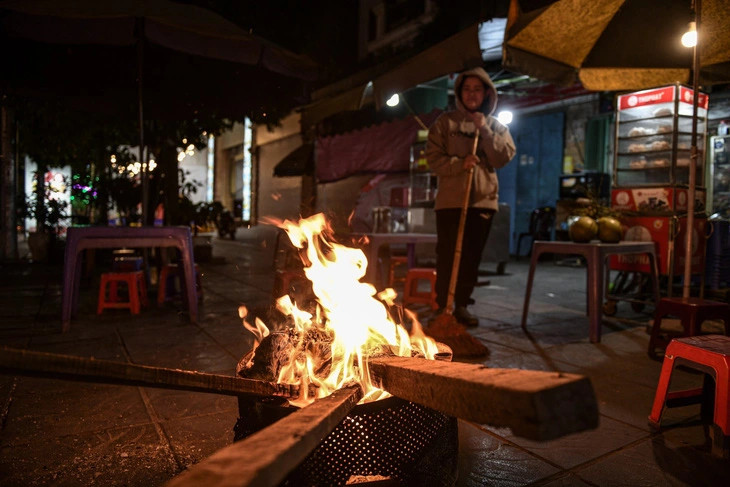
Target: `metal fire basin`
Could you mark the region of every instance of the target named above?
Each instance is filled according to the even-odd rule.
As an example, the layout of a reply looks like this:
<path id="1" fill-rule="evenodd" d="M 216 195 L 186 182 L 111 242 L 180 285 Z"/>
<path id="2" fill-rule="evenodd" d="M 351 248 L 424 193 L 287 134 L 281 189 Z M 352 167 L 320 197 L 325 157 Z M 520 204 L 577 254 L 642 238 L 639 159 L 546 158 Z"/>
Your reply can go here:
<path id="1" fill-rule="evenodd" d="M 288 487 L 345 485 L 353 477 L 391 479 L 391 485 L 422 487 L 427 486 L 453 486 L 457 478 L 458 450 L 458 430 L 457 419 L 400 398 L 392 397 L 386 399 L 356 406 L 350 413 L 288 477 L 281 485 Z M 234 428 L 234 441 L 240 440 L 297 410 L 284 399 L 271 397 L 258 400 L 239 398 L 239 418 Z"/>

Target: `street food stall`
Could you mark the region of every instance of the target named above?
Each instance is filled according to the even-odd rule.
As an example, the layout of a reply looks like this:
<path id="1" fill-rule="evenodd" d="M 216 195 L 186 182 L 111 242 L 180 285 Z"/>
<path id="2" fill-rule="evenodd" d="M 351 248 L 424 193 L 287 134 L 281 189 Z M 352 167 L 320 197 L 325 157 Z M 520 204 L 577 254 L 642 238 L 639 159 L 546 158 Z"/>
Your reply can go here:
<path id="1" fill-rule="evenodd" d="M 615 151 L 611 197 L 611 207 L 624 213 L 623 223 L 627 226 L 625 240 L 656 242 L 660 275 L 668 277 L 667 294 L 671 296 L 674 276 L 682 274 L 685 263 L 685 250 L 689 187 L 689 172 L 692 142 L 693 106 L 694 90 L 680 84 L 666 86 L 618 95 L 616 102 Z M 708 96 L 700 92 L 697 111 L 697 143 L 698 151 L 695 191 L 695 217 L 692 231 L 694 244 L 691 253 L 692 274 L 701 274 L 704 266 L 706 233 L 704 148 L 707 126 Z M 612 259 L 612 269 L 627 272 L 650 272 L 645 258 L 634 256 L 617 256 Z"/>

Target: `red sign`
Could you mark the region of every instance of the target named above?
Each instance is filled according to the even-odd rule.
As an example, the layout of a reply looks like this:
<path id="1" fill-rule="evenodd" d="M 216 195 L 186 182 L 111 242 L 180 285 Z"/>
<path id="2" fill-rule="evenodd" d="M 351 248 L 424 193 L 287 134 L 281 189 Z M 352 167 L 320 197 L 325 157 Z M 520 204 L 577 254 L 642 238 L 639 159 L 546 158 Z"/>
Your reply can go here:
<path id="1" fill-rule="evenodd" d="M 686 218 L 675 219 L 669 216 L 637 216 L 622 218 L 622 224 L 626 228 L 624 239 L 628 241 L 654 241 L 657 245 L 657 254 L 659 271 L 660 275 L 669 275 L 671 270 L 673 275 L 680 275 L 684 272 L 686 236 L 687 223 Z M 695 218 L 691 256 L 691 273 L 696 274 L 703 272 L 707 220 L 703 218 Z M 615 255 L 610 257 L 611 270 L 646 273 L 650 272 L 649 261 L 647 255 Z"/>
<path id="2" fill-rule="evenodd" d="M 666 86 L 668 87 L 646 90 L 622 95 L 618 97 L 618 104 L 619 110 L 622 110 L 655 104 L 672 102 L 674 100 L 675 90 L 675 86 Z"/>
<path id="3" fill-rule="evenodd" d="M 627 211 L 640 211 L 646 216 L 651 215 L 670 214 L 676 211 L 686 211 L 688 207 L 688 189 L 684 188 L 661 187 L 657 188 L 629 188 L 611 189 L 611 207 L 616 210 Z M 702 211 L 705 206 L 705 191 L 696 189 L 695 198 L 695 211 Z"/>
<path id="4" fill-rule="evenodd" d="M 682 86 L 680 89 L 680 102 L 682 103 L 693 104 L 693 90 L 689 88 Z M 707 95 L 699 91 L 698 102 L 698 107 L 701 108 L 708 109 L 709 103 Z"/>

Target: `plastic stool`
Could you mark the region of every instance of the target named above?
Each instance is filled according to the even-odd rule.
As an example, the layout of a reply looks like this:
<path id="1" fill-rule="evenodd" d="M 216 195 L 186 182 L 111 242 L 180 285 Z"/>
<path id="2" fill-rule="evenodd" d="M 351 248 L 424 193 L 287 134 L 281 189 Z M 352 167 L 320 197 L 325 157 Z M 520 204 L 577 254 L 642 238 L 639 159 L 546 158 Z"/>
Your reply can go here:
<path id="1" fill-rule="evenodd" d="M 722 302 L 713 301 L 692 297 L 687 298 L 679 297 L 661 298 L 655 311 L 653 324 L 651 330 L 648 353 L 652 360 L 656 358 L 656 348 L 665 348 L 673 336 L 662 337 L 661 322 L 663 318 L 670 315 L 680 318 L 683 332 L 667 333 L 676 337 L 687 337 L 701 335 L 701 324 L 707 320 L 723 320 L 725 329 L 725 335 L 730 335 L 730 305 Z"/>
<path id="2" fill-rule="evenodd" d="M 109 308 L 129 308 L 132 314 L 139 314 L 140 310 L 140 300 L 144 305 L 148 305 L 144 273 L 141 271 L 134 271 L 130 272 L 111 272 L 103 273 L 101 276 L 97 309 L 97 314 L 102 314 L 103 310 Z M 126 282 L 128 290 L 128 299 L 125 301 L 121 301 L 118 296 L 116 291 L 116 287 L 118 282 Z M 107 298 L 106 293 L 107 287 L 109 287 L 109 298 Z"/>
<path id="3" fill-rule="evenodd" d="M 403 306 L 413 303 L 420 303 L 429 304 L 433 310 L 439 309 L 436 300 L 436 270 L 433 268 L 420 268 L 414 267 L 407 271 L 403 297 Z M 428 280 L 430 283 L 430 292 L 425 292 L 418 291 L 418 284 L 420 280 Z"/>
<path id="4" fill-rule="evenodd" d="M 719 335 L 703 335 L 672 340 L 667 347 L 649 421 L 650 426 L 656 430 L 660 430 L 660 420 L 665 407 L 675 407 L 698 403 L 702 403 L 702 417 L 713 424 L 710 432 L 712 439 L 712 454 L 730 459 L 730 366 L 730 337 Z M 672 372 L 678 364 L 705 373 L 705 385 L 701 388 L 670 392 L 668 391 Z M 714 379 L 714 388 L 710 386 L 709 375 Z"/>
<path id="5" fill-rule="evenodd" d="M 395 282 L 401 282 L 405 281 L 405 278 L 395 278 L 395 268 L 402 265 L 408 265 L 408 256 L 391 256 L 390 259 L 389 271 L 388 282 L 388 287 L 393 287 Z"/>
<path id="6" fill-rule="evenodd" d="M 183 272 L 177 264 L 166 264 L 161 267 L 158 282 L 158 290 L 157 301 L 159 305 L 164 304 L 164 302 L 172 299 L 175 293 L 175 286 L 176 280 L 179 280 Z M 200 271 L 197 264 L 194 264 L 194 268 L 196 284 L 196 290 L 198 299 L 202 299 L 203 295 L 203 290 Z M 185 287 L 180 285 L 181 290 L 184 292 Z"/>

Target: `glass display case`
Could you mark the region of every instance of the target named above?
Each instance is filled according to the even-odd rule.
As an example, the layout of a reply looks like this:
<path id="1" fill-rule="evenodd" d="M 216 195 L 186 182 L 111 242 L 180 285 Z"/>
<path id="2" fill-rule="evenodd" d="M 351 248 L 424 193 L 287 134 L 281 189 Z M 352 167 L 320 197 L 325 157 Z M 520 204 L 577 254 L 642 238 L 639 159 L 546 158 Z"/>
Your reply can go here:
<path id="1" fill-rule="evenodd" d="M 410 163 L 410 184 L 409 207 L 432 207 L 437 189 L 437 177 L 432 174 L 425 156 L 426 141 L 421 139 L 419 133 L 419 140 L 411 146 Z"/>
<path id="2" fill-rule="evenodd" d="M 686 257 L 684 248 L 687 229 L 687 211 L 689 207 L 689 170 L 691 158 L 694 90 L 678 84 L 619 95 L 617 98 L 614 177 L 611 193 L 611 208 L 623 212 L 622 222 L 627 229 L 624 239 L 657 242 L 659 272 L 663 275 L 682 275 Z M 699 92 L 698 99 L 696 143 L 698 149 L 695 189 L 695 212 L 690 265 L 692 273 L 701 273 L 705 252 L 705 161 L 704 152 L 707 127 L 708 95 Z M 624 259 L 612 259 L 612 270 L 649 272 L 647 263 Z M 671 296 L 671 285 L 667 291 Z"/>
<path id="3" fill-rule="evenodd" d="M 617 96 L 614 186 L 619 188 L 688 185 L 693 115 L 693 89 L 677 84 Z M 704 187 L 704 151 L 707 123 L 708 96 L 701 92 L 698 99 L 697 138 L 698 155 L 696 187 Z"/>
<path id="4" fill-rule="evenodd" d="M 718 135 L 711 137 L 710 150 L 711 171 L 712 185 L 708 184 L 711 194 L 711 207 L 708 212 L 724 219 L 730 219 L 730 135 Z"/>

